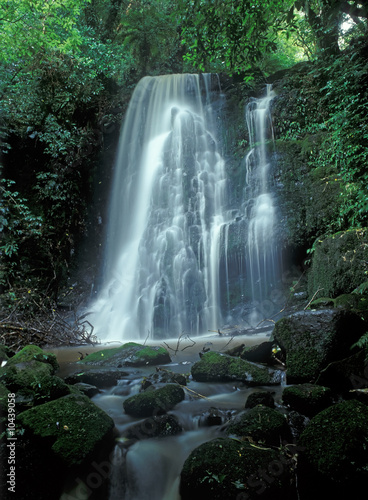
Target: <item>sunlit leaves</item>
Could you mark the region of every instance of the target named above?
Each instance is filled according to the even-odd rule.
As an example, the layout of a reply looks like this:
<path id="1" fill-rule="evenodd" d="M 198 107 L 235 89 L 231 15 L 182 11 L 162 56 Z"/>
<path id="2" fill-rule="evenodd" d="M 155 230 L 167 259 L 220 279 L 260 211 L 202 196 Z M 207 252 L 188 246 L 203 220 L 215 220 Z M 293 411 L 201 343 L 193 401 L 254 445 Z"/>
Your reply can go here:
<path id="1" fill-rule="evenodd" d="M 290 7 L 291 2 L 287 0 L 273 0 L 266 4 L 258 0 L 231 0 L 227 2 L 213 2 L 209 0 L 192 0 L 183 18 L 182 29 L 183 41 L 187 48 L 186 58 L 198 67 L 208 67 L 212 66 L 221 71 L 221 65 L 229 71 L 234 72 L 244 72 L 261 59 L 265 53 L 274 51 L 277 46 L 277 37 L 283 26 L 285 15 L 285 6 Z"/>
<path id="2" fill-rule="evenodd" d="M 0 61 L 10 63 L 39 57 L 43 51 L 54 50 L 61 52 L 69 52 L 75 50 L 82 42 L 79 31 L 76 27 L 77 20 L 81 10 L 90 0 L 0 0 Z"/>

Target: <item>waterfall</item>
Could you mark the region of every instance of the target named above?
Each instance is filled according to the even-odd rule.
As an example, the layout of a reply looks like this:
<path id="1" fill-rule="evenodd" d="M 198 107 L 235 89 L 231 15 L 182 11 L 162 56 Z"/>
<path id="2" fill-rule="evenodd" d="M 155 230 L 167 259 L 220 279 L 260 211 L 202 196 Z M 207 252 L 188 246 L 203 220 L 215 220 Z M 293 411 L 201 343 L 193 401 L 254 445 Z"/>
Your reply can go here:
<path id="1" fill-rule="evenodd" d="M 276 213 L 270 178 L 270 166 L 268 150 L 269 144 L 273 142 L 273 134 L 270 104 L 274 96 L 271 85 L 267 85 L 265 97 L 258 99 L 251 99 L 246 108 L 246 120 L 249 136 L 250 149 L 245 159 L 246 171 L 246 184 L 245 193 L 248 224 L 246 262 L 248 281 L 250 285 L 250 295 L 253 303 L 257 303 L 258 309 L 254 316 L 255 320 L 263 319 L 259 309 L 266 309 L 273 288 L 278 281 L 281 267 L 280 262 L 280 254 L 277 243 L 277 238 L 275 232 Z"/>
<path id="2" fill-rule="evenodd" d="M 249 150 L 244 160 L 244 181 L 243 202 L 231 205 L 230 186 L 218 138 L 225 104 L 217 75 L 195 75 L 186 74 L 142 78 L 132 96 L 122 129 L 117 159 L 114 169 L 103 276 L 103 285 L 90 311 L 90 320 L 98 337 L 104 340 L 116 340 L 177 337 L 183 333 L 194 335 L 221 328 L 224 322 L 244 323 L 253 326 L 266 316 L 264 310 L 279 278 L 280 258 L 275 231 L 276 214 L 268 150 L 272 139 L 270 103 L 275 95 L 269 85 L 265 96 L 259 99 L 252 98 L 246 108 L 246 120 L 249 136 Z"/>
<path id="3" fill-rule="evenodd" d="M 114 175 L 108 228 L 103 287 L 92 309 L 92 321 L 97 335 L 105 340 L 156 337 L 176 337 L 182 333 L 195 334 L 220 327 L 222 319 L 219 304 L 219 260 L 222 228 L 228 221 L 227 206 L 227 183 L 223 159 L 216 138 L 216 124 L 221 107 L 222 98 L 217 75 L 173 75 L 143 78 L 138 84 L 131 99 L 122 131 Z"/>

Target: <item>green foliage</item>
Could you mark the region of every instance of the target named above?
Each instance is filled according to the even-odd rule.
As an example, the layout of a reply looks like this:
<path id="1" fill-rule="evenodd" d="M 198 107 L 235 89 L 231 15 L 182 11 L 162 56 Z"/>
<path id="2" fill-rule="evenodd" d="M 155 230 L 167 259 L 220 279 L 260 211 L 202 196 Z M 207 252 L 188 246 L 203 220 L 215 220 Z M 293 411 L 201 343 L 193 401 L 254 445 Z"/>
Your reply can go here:
<path id="1" fill-rule="evenodd" d="M 359 30 L 366 30 L 367 22 L 358 16 L 367 17 L 367 9 L 355 1 L 351 4 L 337 0 L 309 0 L 305 1 L 275 0 L 265 3 L 259 0 L 232 0 L 225 2 L 206 0 L 192 0 L 188 2 L 180 2 L 182 12 L 182 37 L 187 51 L 185 59 L 202 71 L 217 70 L 244 74 L 250 78 L 261 64 L 263 60 L 281 63 L 277 70 L 285 67 L 284 51 L 278 51 L 285 42 L 282 37 L 286 37 L 289 56 L 295 46 L 300 47 L 308 58 L 312 58 L 317 53 L 338 54 L 342 35 L 341 27 L 344 21 L 350 20 L 359 26 Z M 276 54 L 272 58 L 269 54 Z"/>
<path id="2" fill-rule="evenodd" d="M 133 2 L 129 3 L 125 16 L 122 16 L 119 28 L 119 36 L 122 40 L 122 45 L 125 50 L 129 50 L 133 57 L 135 67 L 142 76 L 157 73 L 157 68 L 165 66 L 165 72 L 169 73 L 173 71 L 173 66 L 177 65 L 175 59 L 177 56 L 179 44 L 177 32 L 177 20 L 175 6 L 176 2 L 162 1 L 154 2 L 150 1 Z"/>
<path id="3" fill-rule="evenodd" d="M 284 12 L 280 7 L 284 2 L 275 0 L 268 2 L 266 10 L 264 3 L 259 0 L 233 0 L 226 2 L 213 2 L 209 0 L 193 0 L 185 3 L 187 7 L 186 13 L 181 2 L 183 12 L 182 31 L 183 41 L 188 49 L 185 59 L 195 65 L 199 70 L 203 71 L 214 65 L 217 70 L 239 73 L 249 70 L 255 62 L 260 60 L 264 54 L 276 49 L 276 41 L 279 25 L 283 22 Z"/>
<path id="4" fill-rule="evenodd" d="M 27 200 L 21 196 L 19 192 L 12 189 L 15 182 L 3 179 L 0 188 L 1 193 L 0 214 L 0 230 L 1 240 L 0 253 L 1 257 L 0 270 L 0 288 L 6 287 L 14 281 L 19 275 L 28 272 L 30 265 L 29 254 L 29 250 L 34 248 L 41 244 L 44 226 L 42 217 L 34 213 L 30 208 Z M 14 304 L 18 298 L 12 289 L 9 295 L 9 305 Z"/>
<path id="5" fill-rule="evenodd" d="M 12 191 L 11 187 L 15 182 L 3 179 L 2 182 L 4 185 L 0 187 L 2 194 L 2 200 L 0 208 L 0 233 L 2 233 L 2 243 L 0 249 L 6 256 L 10 257 L 17 252 L 20 244 L 30 238 L 39 238 L 42 234 L 42 217 L 33 214 L 27 205 L 27 200 L 23 199 L 17 191 Z"/>
<path id="6" fill-rule="evenodd" d="M 284 142 L 284 149 L 291 148 L 293 144 L 298 145 L 301 163 L 309 172 L 303 183 L 306 189 L 310 184 L 315 192 L 309 194 L 313 196 L 315 208 L 320 201 L 328 201 L 333 194 L 332 206 L 327 219 L 323 221 L 322 212 L 313 234 L 315 238 L 309 242 L 310 247 L 316 237 L 346 229 L 366 226 L 368 221 L 368 176 L 366 167 L 368 158 L 368 103 L 367 80 L 368 64 L 365 56 L 366 44 L 364 38 L 356 40 L 338 56 L 321 56 L 300 73 L 291 74 L 284 89 L 290 98 L 279 112 L 280 125 L 277 130 Z M 294 156 L 292 161 L 296 162 L 299 157 Z"/>
<path id="7" fill-rule="evenodd" d="M 61 282 L 66 279 L 69 264 L 75 252 L 75 247 L 85 230 L 86 205 L 91 187 L 91 175 L 96 162 L 96 153 L 103 143 L 103 124 L 106 116 L 104 111 L 107 107 L 116 105 L 116 98 L 110 96 L 123 81 L 129 68 L 129 56 L 125 56 L 121 44 L 114 45 L 108 35 L 109 26 L 104 31 L 104 39 L 97 37 L 97 31 L 83 16 L 85 7 L 93 8 L 89 1 L 77 0 L 59 1 L 0 1 L 0 5 L 4 8 L 0 17 L 0 92 L 2 127 L 0 131 L 3 176 L 9 179 L 2 189 L 1 225 L 2 243 L 1 286 L 9 288 L 8 305 L 24 303 L 24 289 L 43 289 L 56 294 Z M 103 4 L 108 17 L 111 5 L 112 1 Z M 110 125 L 120 118 L 114 115 L 108 118 Z M 11 189 L 12 184 L 17 185 L 17 191 Z M 24 276 L 30 279 L 25 286 Z"/>
<path id="8" fill-rule="evenodd" d="M 1 13 L 0 22 L 0 61 L 17 64 L 20 60 L 29 61 L 36 57 L 41 58 L 48 50 L 57 50 L 66 54 L 78 48 L 82 41 L 80 34 L 76 26 L 77 20 L 83 7 L 89 0 L 55 0 L 51 1 L 39 0 L 0 0 L 0 9 Z"/>

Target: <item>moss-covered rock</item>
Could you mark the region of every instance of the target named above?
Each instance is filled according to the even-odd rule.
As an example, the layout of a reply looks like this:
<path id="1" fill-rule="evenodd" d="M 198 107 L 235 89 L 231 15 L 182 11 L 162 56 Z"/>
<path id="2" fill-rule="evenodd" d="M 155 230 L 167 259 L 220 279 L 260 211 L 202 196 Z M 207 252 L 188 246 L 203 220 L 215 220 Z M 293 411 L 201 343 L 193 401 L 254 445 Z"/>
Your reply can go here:
<path id="1" fill-rule="evenodd" d="M 283 391 L 282 395 L 283 403 L 292 409 L 300 413 L 309 417 L 315 416 L 315 415 L 329 406 L 333 403 L 333 394 L 330 388 L 326 387 L 309 384 L 302 384 L 298 385 L 286 387 Z"/>
<path id="2" fill-rule="evenodd" d="M 26 362 L 32 361 L 36 361 L 48 364 L 52 367 L 52 373 L 54 373 L 58 370 L 59 366 L 56 357 L 53 353 L 48 353 L 43 350 L 39 347 L 35 345 L 27 345 L 18 352 L 12 357 L 8 360 L 7 365 L 13 365 Z"/>
<path id="3" fill-rule="evenodd" d="M 38 404 L 64 396 L 70 393 L 70 389 L 66 383 L 59 377 L 53 375 L 54 369 L 52 365 L 47 362 L 33 360 L 14 363 L 15 355 L 11 363 L 7 363 L 4 367 L 0 369 L 0 381 L 12 392 L 16 394 L 16 401 L 19 406 Z"/>
<path id="4" fill-rule="evenodd" d="M 299 138 L 297 131 L 292 138 L 292 130 L 289 129 L 290 138 L 283 138 L 276 141 L 275 146 L 277 153 L 277 176 L 282 187 L 278 196 L 280 212 L 284 215 L 280 229 L 289 248 L 299 253 L 300 249 L 304 253 L 306 248 L 310 248 L 317 235 L 327 233 L 329 221 L 337 219 L 339 207 L 338 201 L 341 190 L 339 182 L 335 182 L 336 173 L 331 165 L 320 166 L 316 168 L 310 164 L 311 152 L 319 148 L 325 138 L 324 133 L 312 134 L 303 134 L 303 139 Z M 293 126 L 297 125 L 294 115 L 291 120 Z M 278 99 L 273 100 L 276 106 Z"/>
<path id="5" fill-rule="evenodd" d="M 176 435 L 182 432 L 183 429 L 178 420 L 174 415 L 165 414 L 163 415 L 158 415 L 152 416 L 128 428 L 124 434 L 124 436 L 128 439 L 138 440 L 156 437 L 164 437 Z"/>
<path id="6" fill-rule="evenodd" d="M 42 448 L 55 457 L 65 466 L 70 467 L 79 465 L 91 458 L 94 454 L 112 434 L 114 423 L 112 419 L 85 396 L 81 395 L 69 395 L 30 409 L 17 415 L 18 426 L 25 430 L 25 437 L 31 439 L 35 447 Z"/>
<path id="7" fill-rule="evenodd" d="M 125 400 L 123 404 L 125 412 L 130 415 L 137 417 L 145 417 L 162 414 L 171 409 L 177 404 L 183 400 L 185 396 L 184 391 L 178 384 L 169 384 L 161 388 L 152 390 L 149 389 L 143 392 L 130 397 Z"/>
<path id="8" fill-rule="evenodd" d="M 278 500 L 285 499 L 290 491 L 290 470 L 291 466 L 287 458 L 277 451 L 272 449 L 253 446 L 248 442 L 225 438 L 218 438 L 201 445 L 191 452 L 185 463 L 181 472 L 180 485 L 181 500 L 190 500 L 194 498 L 211 498 L 211 500 L 238 499 L 267 499 Z"/>
<path id="9" fill-rule="evenodd" d="M 368 230 L 365 228 L 361 229 L 354 229 L 337 233 L 317 241 L 313 258 L 310 272 L 308 276 L 308 289 L 311 297 L 319 289 L 323 289 L 323 295 L 334 298 L 342 294 L 350 293 L 362 283 L 367 280 L 367 276 L 368 270 L 367 266 L 368 238 Z"/>
<path id="10" fill-rule="evenodd" d="M 200 360 L 192 366 L 191 372 L 194 380 L 202 382 L 231 381 L 241 381 L 253 386 L 260 385 L 271 385 L 280 383 L 280 373 L 267 368 L 242 359 L 217 352 L 213 351 L 203 354 Z"/>
<path id="11" fill-rule="evenodd" d="M 157 384 L 176 383 L 185 386 L 187 383 L 187 376 L 183 374 L 178 373 L 165 369 L 159 369 L 145 378 L 146 382 L 153 384 Z"/>
<path id="12" fill-rule="evenodd" d="M 96 386 L 80 382 L 72 386 L 84 395 L 90 398 L 100 393 L 100 391 Z"/>
<path id="13" fill-rule="evenodd" d="M 225 422 L 229 421 L 232 415 L 232 410 L 225 410 L 214 407 L 210 407 L 204 411 L 199 415 L 199 423 L 200 427 L 206 427 L 223 425 Z"/>
<path id="14" fill-rule="evenodd" d="M 92 364 L 100 366 L 108 365 L 116 367 L 131 366 L 140 366 L 166 364 L 172 362 L 168 352 L 165 348 L 158 346 L 147 346 L 139 344 L 133 342 L 129 342 L 120 347 L 101 350 L 90 354 L 78 362 L 82 364 Z"/>
<path id="15" fill-rule="evenodd" d="M 269 363 L 272 358 L 272 352 L 273 342 L 265 342 L 252 346 L 245 346 L 240 355 L 241 358 L 245 360 L 257 363 Z"/>
<path id="16" fill-rule="evenodd" d="M 262 405 L 260 405 L 240 414 L 233 419 L 226 428 L 227 435 L 234 435 L 240 437 L 250 437 L 253 441 L 265 444 L 267 446 L 278 446 L 282 441 L 291 439 L 291 432 L 287 423 L 286 417 L 276 410 Z"/>
<path id="17" fill-rule="evenodd" d="M 283 318 L 277 321 L 273 333 L 274 339 L 280 347 L 286 359 L 287 377 L 288 383 L 294 383 L 315 382 L 321 370 L 334 361 L 345 358 L 347 354 L 351 353 L 350 348 L 361 336 L 365 331 L 365 324 L 359 316 L 350 311 L 335 309 L 326 309 L 314 311 L 302 311 Z"/>
<path id="18" fill-rule="evenodd" d="M 113 368 L 103 367 L 96 369 L 87 369 L 79 371 L 69 375 L 65 379 L 66 384 L 72 384 L 83 383 L 93 385 L 99 388 L 104 388 L 111 387 L 117 385 L 118 381 L 129 375 L 126 371 L 121 370 Z"/>
<path id="19" fill-rule="evenodd" d="M 316 383 L 328 386 L 329 387 L 339 394 L 345 394 L 354 389 L 359 389 L 368 387 L 368 366 L 366 356 L 366 350 L 362 349 L 357 352 L 341 360 L 332 362 L 325 368 L 321 371 L 316 381 Z"/>
<path id="20" fill-rule="evenodd" d="M 250 394 L 247 399 L 245 404 L 245 408 L 252 408 L 259 405 L 263 405 L 272 408 L 276 407 L 275 406 L 275 402 L 272 393 L 268 391 L 258 391 Z"/>
<path id="21" fill-rule="evenodd" d="M 326 485 L 331 493 L 335 493 L 336 489 L 339 493 L 338 498 L 345 498 L 346 493 L 353 498 L 368 481 L 368 407 L 360 402 L 351 400 L 336 404 L 322 411 L 312 419 L 301 435 L 299 443 L 304 450 L 301 455 L 300 479 L 307 489 L 312 485 L 321 486 Z"/>

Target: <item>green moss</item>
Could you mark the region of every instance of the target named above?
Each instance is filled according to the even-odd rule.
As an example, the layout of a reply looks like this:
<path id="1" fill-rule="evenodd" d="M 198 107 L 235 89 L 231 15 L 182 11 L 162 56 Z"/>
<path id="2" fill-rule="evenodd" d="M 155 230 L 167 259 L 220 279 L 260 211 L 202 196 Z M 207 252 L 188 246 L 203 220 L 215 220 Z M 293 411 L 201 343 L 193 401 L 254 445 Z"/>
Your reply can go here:
<path id="1" fill-rule="evenodd" d="M 225 381 L 238 380 L 246 382 L 252 385 L 266 385 L 272 383 L 272 378 L 267 368 L 261 367 L 239 358 L 219 353 L 214 351 L 210 351 L 202 356 L 201 360 L 194 364 L 191 370 L 193 378 L 197 381 Z"/>
<path id="2" fill-rule="evenodd" d="M 85 396 L 79 395 L 70 395 L 28 410 L 18 415 L 18 425 L 24 428 L 27 436 L 31 439 L 35 446 L 50 448 L 55 455 L 64 464 L 68 466 L 78 465 L 86 461 L 109 434 L 114 426 L 113 420 Z"/>
<path id="3" fill-rule="evenodd" d="M 121 350 L 123 350 L 125 346 L 121 346 L 123 347 L 115 348 L 103 349 L 96 352 L 91 353 L 87 356 L 78 362 L 80 364 L 89 364 L 101 361 L 105 361 L 108 360 L 115 355 Z"/>
<path id="4" fill-rule="evenodd" d="M 260 498 L 259 491 L 262 486 L 262 498 L 286 498 L 288 490 L 288 483 L 290 479 L 288 462 L 280 453 L 272 449 L 253 446 L 247 442 L 226 438 L 218 438 L 201 445 L 192 452 L 185 462 L 181 473 L 180 492 L 181 500 L 190 500 L 194 498 L 210 498 L 216 500 L 245 498 L 252 500 Z M 276 476 L 272 473 L 270 464 L 274 465 L 277 470 Z M 267 482 L 261 477 L 267 472 Z"/>
<path id="5" fill-rule="evenodd" d="M 347 357 L 350 353 L 350 346 L 365 332 L 365 325 L 361 318 L 353 312 L 342 309 L 324 309 L 322 310 L 299 312 L 283 318 L 276 322 L 273 334 L 275 340 L 282 350 L 286 358 L 287 377 L 288 383 L 294 383 L 315 382 L 322 369 L 332 362 Z"/>
<path id="6" fill-rule="evenodd" d="M 334 405 L 322 411 L 312 419 L 300 437 L 300 446 L 305 447 L 303 455 L 309 465 L 322 476 L 339 482 L 348 479 L 352 481 L 358 475 L 362 475 L 368 479 L 367 465 L 368 461 L 368 407 L 358 401 L 352 400 Z"/>
<path id="7" fill-rule="evenodd" d="M 291 439 L 291 434 L 285 418 L 281 413 L 274 409 L 264 406 L 257 406 L 235 418 L 234 422 L 230 423 L 225 432 L 230 435 L 243 436 L 243 437 L 250 436 L 254 441 L 263 443 L 269 446 L 273 445 L 277 446 L 284 440 Z"/>
<path id="8" fill-rule="evenodd" d="M 61 379 L 53 374 L 53 367 L 48 363 L 46 363 L 34 360 L 21 362 L 15 364 L 9 363 L 0 369 L 0 379 L 10 391 L 14 392 L 19 401 L 27 400 L 29 404 L 39 404 L 48 400 L 57 398 L 69 394 L 70 390 L 66 383 Z"/>
<path id="9" fill-rule="evenodd" d="M 366 228 L 361 229 L 352 229 L 347 231 L 339 232 L 318 241 L 315 245 L 315 251 L 313 257 L 311 269 L 308 278 L 308 289 L 310 297 L 319 289 L 323 290 L 323 295 L 334 298 L 342 294 L 351 293 L 367 279 L 366 259 L 368 248 L 368 232 Z"/>
<path id="10" fill-rule="evenodd" d="M 275 406 L 275 402 L 272 393 L 268 391 L 260 391 L 258 392 L 254 392 L 249 395 L 246 401 L 245 408 L 252 408 L 257 406 L 260 405 L 266 406 L 270 408 L 274 408 Z"/>
<path id="11" fill-rule="evenodd" d="M 279 197 L 279 208 L 285 219 L 285 223 L 280 228 L 289 246 L 304 249 L 312 246 L 317 234 L 324 234 L 331 230 L 331 221 L 338 220 L 339 206 L 338 202 L 341 190 L 339 183 L 335 181 L 336 173 L 330 165 L 324 165 L 314 169 L 311 165 L 311 157 L 321 143 L 322 138 L 321 134 L 303 134 L 304 139 L 280 139 L 276 140 L 278 175 L 283 187 Z"/>
<path id="12" fill-rule="evenodd" d="M 21 349 L 21 350 L 8 360 L 8 365 L 14 365 L 20 363 L 36 360 L 37 361 L 48 364 L 52 367 L 54 373 L 58 370 L 59 366 L 55 355 L 44 351 L 39 347 L 35 345 L 28 345 Z"/>
<path id="13" fill-rule="evenodd" d="M 289 386 L 284 389 L 282 396 L 284 404 L 288 405 L 291 409 L 310 417 L 315 415 L 332 404 L 332 392 L 330 388 L 326 387 L 309 384 L 300 384 L 302 385 Z"/>
<path id="14" fill-rule="evenodd" d="M 160 364 L 170 362 L 170 357 L 167 350 L 165 348 L 158 346 L 147 346 L 132 342 L 129 342 L 120 347 L 101 350 L 90 354 L 78 363 L 83 364 L 88 364 L 120 366 L 126 366 L 130 365 L 135 366 L 150 364 Z"/>
<path id="15" fill-rule="evenodd" d="M 147 417 L 152 415 L 163 413 L 173 408 L 177 404 L 183 400 L 185 396 L 183 389 L 178 384 L 168 384 L 160 389 L 152 390 L 149 389 L 143 392 L 126 399 L 123 404 L 125 412 L 130 415 L 140 417 Z"/>

